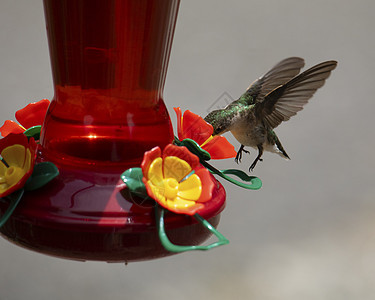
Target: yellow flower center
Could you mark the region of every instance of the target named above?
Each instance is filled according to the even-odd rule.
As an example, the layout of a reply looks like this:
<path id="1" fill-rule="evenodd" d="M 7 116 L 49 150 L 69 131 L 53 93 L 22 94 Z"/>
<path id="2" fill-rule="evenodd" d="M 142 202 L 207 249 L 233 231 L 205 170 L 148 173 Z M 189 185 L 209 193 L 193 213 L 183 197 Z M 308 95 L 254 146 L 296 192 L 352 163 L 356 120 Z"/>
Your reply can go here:
<path id="1" fill-rule="evenodd" d="M 168 199 L 173 199 L 177 196 L 179 183 L 178 182 L 175 178 L 166 178 L 168 179 L 164 179 L 165 194 L 163 195 Z"/>
<path id="2" fill-rule="evenodd" d="M 25 170 L 22 168 L 14 166 L 10 166 L 10 167 L 6 169 L 5 176 L 6 183 L 10 186 L 17 183 L 24 175 L 25 174 Z"/>

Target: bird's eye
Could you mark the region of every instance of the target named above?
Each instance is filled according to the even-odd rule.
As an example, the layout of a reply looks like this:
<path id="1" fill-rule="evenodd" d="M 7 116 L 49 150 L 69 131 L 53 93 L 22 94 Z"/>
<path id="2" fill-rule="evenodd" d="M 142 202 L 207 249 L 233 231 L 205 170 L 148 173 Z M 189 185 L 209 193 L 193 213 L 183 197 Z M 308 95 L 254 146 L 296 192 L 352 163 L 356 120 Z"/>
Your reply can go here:
<path id="1" fill-rule="evenodd" d="M 220 134 L 218 133 L 222 132 L 222 126 L 218 126 L 215 131 L 214 133 L 216 134 Z"/>

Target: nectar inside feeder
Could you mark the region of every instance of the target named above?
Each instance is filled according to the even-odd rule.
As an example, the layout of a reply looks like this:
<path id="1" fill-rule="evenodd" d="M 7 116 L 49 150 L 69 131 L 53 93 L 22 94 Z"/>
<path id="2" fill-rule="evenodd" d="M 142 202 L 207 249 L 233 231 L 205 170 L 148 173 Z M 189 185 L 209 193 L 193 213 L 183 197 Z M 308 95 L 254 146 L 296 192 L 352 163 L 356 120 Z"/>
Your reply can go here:
<path id="1" fill-rule="evenodd" d="M 144 153 L 157 145 L 162 148 L 173 141 L 173 132 L 169 116 L 163 100 L 163 91 L 179 4 L 179 0 L 97 0 L 61 1 L 44 0 L 45 12 L 55 94 L 47 113 L 42 129 L 37 157 L 38 162 L 52 161 L 59 169 L 59 175 L 41 190 L 25 193 L 18 207 L 0 230 L 2 235 L 16 244 L 50 255 L 79 260 L 124 261 L 147 260 L 172 254 L 161 245 L 158 234 L 153 203 L 129 195 L 119 176 L 127 169 L 140 166 Z M 189 216 L 167 212 L 164 217 L 166 234 L 173 243 L 181 245 L 200 245 L 212 234 Z M 203 217 L 216 227 L 225 202 L 225 190 L 216 180 L 210 207 Z M 4 213 L 8 204 L 0 199 L 0 212 Z"/>

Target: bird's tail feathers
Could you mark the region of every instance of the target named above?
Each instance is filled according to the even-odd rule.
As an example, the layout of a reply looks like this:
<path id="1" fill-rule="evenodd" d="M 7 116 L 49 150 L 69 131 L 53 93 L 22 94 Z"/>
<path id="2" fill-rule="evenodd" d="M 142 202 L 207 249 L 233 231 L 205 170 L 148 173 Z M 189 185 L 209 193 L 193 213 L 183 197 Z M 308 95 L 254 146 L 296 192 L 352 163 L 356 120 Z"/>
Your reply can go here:
<path id="1" fill-rule="evenodd" d="M 276 146 L 279 151 L 278 150 L 279 154 L 279 155 L 288 160 L 290 160 L 290 158 L 288 154 L 286 152 L 278 138 L 276 138 Z"/>

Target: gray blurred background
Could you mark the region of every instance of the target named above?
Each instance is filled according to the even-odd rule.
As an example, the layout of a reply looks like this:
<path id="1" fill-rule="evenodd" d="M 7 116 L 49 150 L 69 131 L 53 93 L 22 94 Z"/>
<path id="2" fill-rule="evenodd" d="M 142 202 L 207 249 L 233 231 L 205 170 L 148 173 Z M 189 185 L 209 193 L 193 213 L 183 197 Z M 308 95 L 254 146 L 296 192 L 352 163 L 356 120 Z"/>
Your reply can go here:
<path id="1" fill-rule="evenodd" d="M 49 257 L 20 248 L 0 238 L 0 300 L 44 299 L 233 299 L 290 300 L 375 299 L 375 203 L 374 166 L 375 137 L 373 131 L 375 85 L 374 81 L 375 59 L 374 18 L 375 4 L 373 0 L 346 1 L 340 0 L 286 0 L 252 1 L 184 0 L 181 4 L 165 91 L 165 100 L 175 125 L 174 105 L 205 115 L 212 105 L 227 101 L 225 97 L 238 97 L 254 79 L 265 73 L 275 63 L 288 56 L 304 56 L 307 68 L 324 60 L 337 59 L 339 66 L 302 112 L 277 128 L 277 133 L 292 160 L 287 162 L 276 155 L 266 153 L 254 172 L 264 183 L 262 190 L 249 192 L 225 183 L 227 194 L 227 204 L 219 228 L 230 240 L 230 245 L 207 252 L 186 253 L 158 260 L 125 265 L 94 262 L 77 262 Z M 0 0 L 0 89 L 1 101 L 0 120 L 13 118 L 14 112 L 30 102 L 52 97 L 53 91 L 42 4 L 40 0 Z M 254 150 L 251 156 L 247 155 L 239 167 L 246 171 L 254 158 Z M 223 168 L 236 167 L 232 159 L 214 164 Z M 238 145 L 229 133 L 228 139 Z"/>

